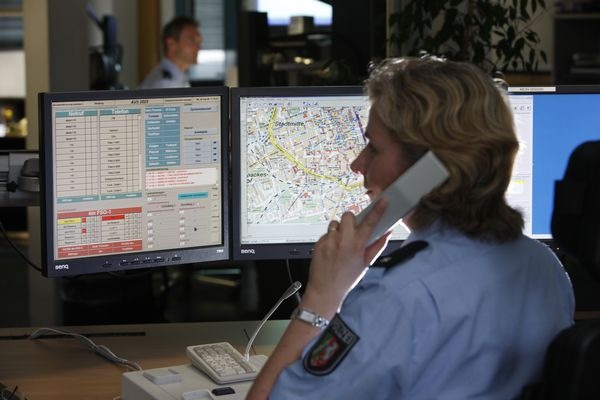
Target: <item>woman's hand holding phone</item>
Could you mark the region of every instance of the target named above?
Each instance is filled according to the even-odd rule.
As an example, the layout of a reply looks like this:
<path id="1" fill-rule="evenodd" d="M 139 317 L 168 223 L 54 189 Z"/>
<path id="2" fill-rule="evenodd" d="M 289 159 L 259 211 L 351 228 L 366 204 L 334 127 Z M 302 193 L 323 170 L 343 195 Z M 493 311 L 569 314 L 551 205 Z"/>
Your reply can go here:
<path id="1" fill-rule="evenodd" d="M 328 232 L 319 239 L 315 246 L 310 269 L 309 280 L 303 298 L 303 305 L 316 311 L 320 311 L 325 317 L 332 317 L 338 309 L 347 293 L 362 277 L 367 267 L 384 249 L 389 237 L 389 233 L 381 237 L 369 246 L 368 242 L 373 230 L 384 213 L 388 204 L 386 199 L 381 199 L 374 204 L 370 212 L 357 224 L 354 214 L 347 212 L 342 215 L 340 222 L 334 221 L 330 222 Z"/>

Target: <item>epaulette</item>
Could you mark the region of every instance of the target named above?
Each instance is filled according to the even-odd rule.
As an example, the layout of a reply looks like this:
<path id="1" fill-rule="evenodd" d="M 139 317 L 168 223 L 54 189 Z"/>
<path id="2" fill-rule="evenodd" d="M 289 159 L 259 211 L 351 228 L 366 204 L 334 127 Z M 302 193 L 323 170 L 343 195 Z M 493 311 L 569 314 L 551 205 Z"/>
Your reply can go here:
<path id="1" fill-rule="evenodd" d="M 419 252 L 424 249 L 428 246 L 428 242 L 419 240 L 408 243 L 397 250 L 388 255 L 379 257 L 372 265 L 371 268 L 376 267 L 388 269 L 401 264 L 406 261 L 410 259 Z"/>

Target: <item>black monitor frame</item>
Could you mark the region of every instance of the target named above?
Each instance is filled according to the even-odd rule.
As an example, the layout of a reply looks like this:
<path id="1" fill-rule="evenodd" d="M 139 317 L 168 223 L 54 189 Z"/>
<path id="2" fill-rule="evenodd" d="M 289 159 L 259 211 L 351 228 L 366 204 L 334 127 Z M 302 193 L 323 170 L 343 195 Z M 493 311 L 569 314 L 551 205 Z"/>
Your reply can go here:
<path id="1" fill-rule="evenodd" d="M 230 255 L 229 204 L 229 89 L 225 87 L 208 87 L 203 88 L 152 89 L 148 90 L 96 91 L 52 93 L 39 93 L 39 101 L 41 181 L 42 267 L 43 275 L 49 277 L 56 277 L 128 270 L 215 261 L 228 260 Z M 221 234 L 220 243 L 216 244 L 155 250 L 145 249 L 138 251 L 63 259 L 59 259 L 55 254 L 54 244 L 57 233 L 55 227 L 55 215 L 56 211 L 54 182 L 53 149 L 55 138 L 52 122 L 52 102 L 76 102 L 93 100 L 106 101 L 124 99 L 143 103 L 146 99 L 159 98 L 180 98 L 209 97 L 216 96 L 220 109 L 220 142 L 219 163 L 220 173 L 215 177 L 219 183 L 221 215 Z M 147 149 L 141 149 L 140 153 L 146 153 Z M 140 200 L 145 202 L 147 198 L 141 197 Z M 141 168 L 146 169 L 144 161 Z"/>

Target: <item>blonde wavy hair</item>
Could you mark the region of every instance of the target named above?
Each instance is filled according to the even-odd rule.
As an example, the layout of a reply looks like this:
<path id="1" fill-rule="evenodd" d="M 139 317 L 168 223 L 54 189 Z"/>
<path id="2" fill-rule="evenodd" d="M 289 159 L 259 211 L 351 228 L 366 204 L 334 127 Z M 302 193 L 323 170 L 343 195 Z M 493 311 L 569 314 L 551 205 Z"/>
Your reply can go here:
<path id="1" fill-rule="evenodd" d="M 514 239 L 522 232 L 523 220 L 521 213 L 506 204 L 505 193 L 510 181 L 513 164 L 519 145 L 515 130 L 513 116 L 506 96 L 484 72 L 472 64 L 453 62 L 433 57 L 416 59 L 410 58 L 388 59 L 373 68 L 365 84 L 366 91 L 376 112 L 400 144 L 406 158 L 411 165 L 428 150 L 433 151 L 449 170 L 450 176 L 447 182 L 423 198 L 411 217 L 411 224 L 418 229 L 426 226 L 438 219 L 472 237 L 484 240 L 504 242 Z"/>

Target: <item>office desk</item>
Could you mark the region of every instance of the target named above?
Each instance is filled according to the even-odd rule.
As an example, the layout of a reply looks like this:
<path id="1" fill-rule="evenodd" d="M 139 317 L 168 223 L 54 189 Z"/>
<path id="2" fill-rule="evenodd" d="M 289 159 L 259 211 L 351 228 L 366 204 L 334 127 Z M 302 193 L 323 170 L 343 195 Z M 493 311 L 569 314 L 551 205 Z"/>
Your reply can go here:
<path id="1" fill-rule="evenodd" d="M 58 337 L 30 340 L 25 338 L 36 328 L 0 328 L 0 382 L 11 389 L 18 385 L 20 391 L 28 400 L 49 399 L 73 400 L 90 399 L 113 399 L 121 394 L 121 374 L 128 371 L 124 366 L 112 363 L 89 350 L 77 340 L 69 337 Z M 90 326 L 65 327 L 70 331 L 86 335 L 96 343 L 105 345 L 118 356 L 136 362 L 144 369 L 157 368 L 190 363 L 185 354 L 185 346 L 211 342 L 228 341 L 242 353 L 248 341 L 244 328 L 250 337 L 259 322 L 255 321 L 230 322 L 176 323 L 167 324 Z M 277 321 L 268 321 L 259 334 L 254 345 L 257 354 L 269 354 L 288 324 L 287 320 Z"/>

